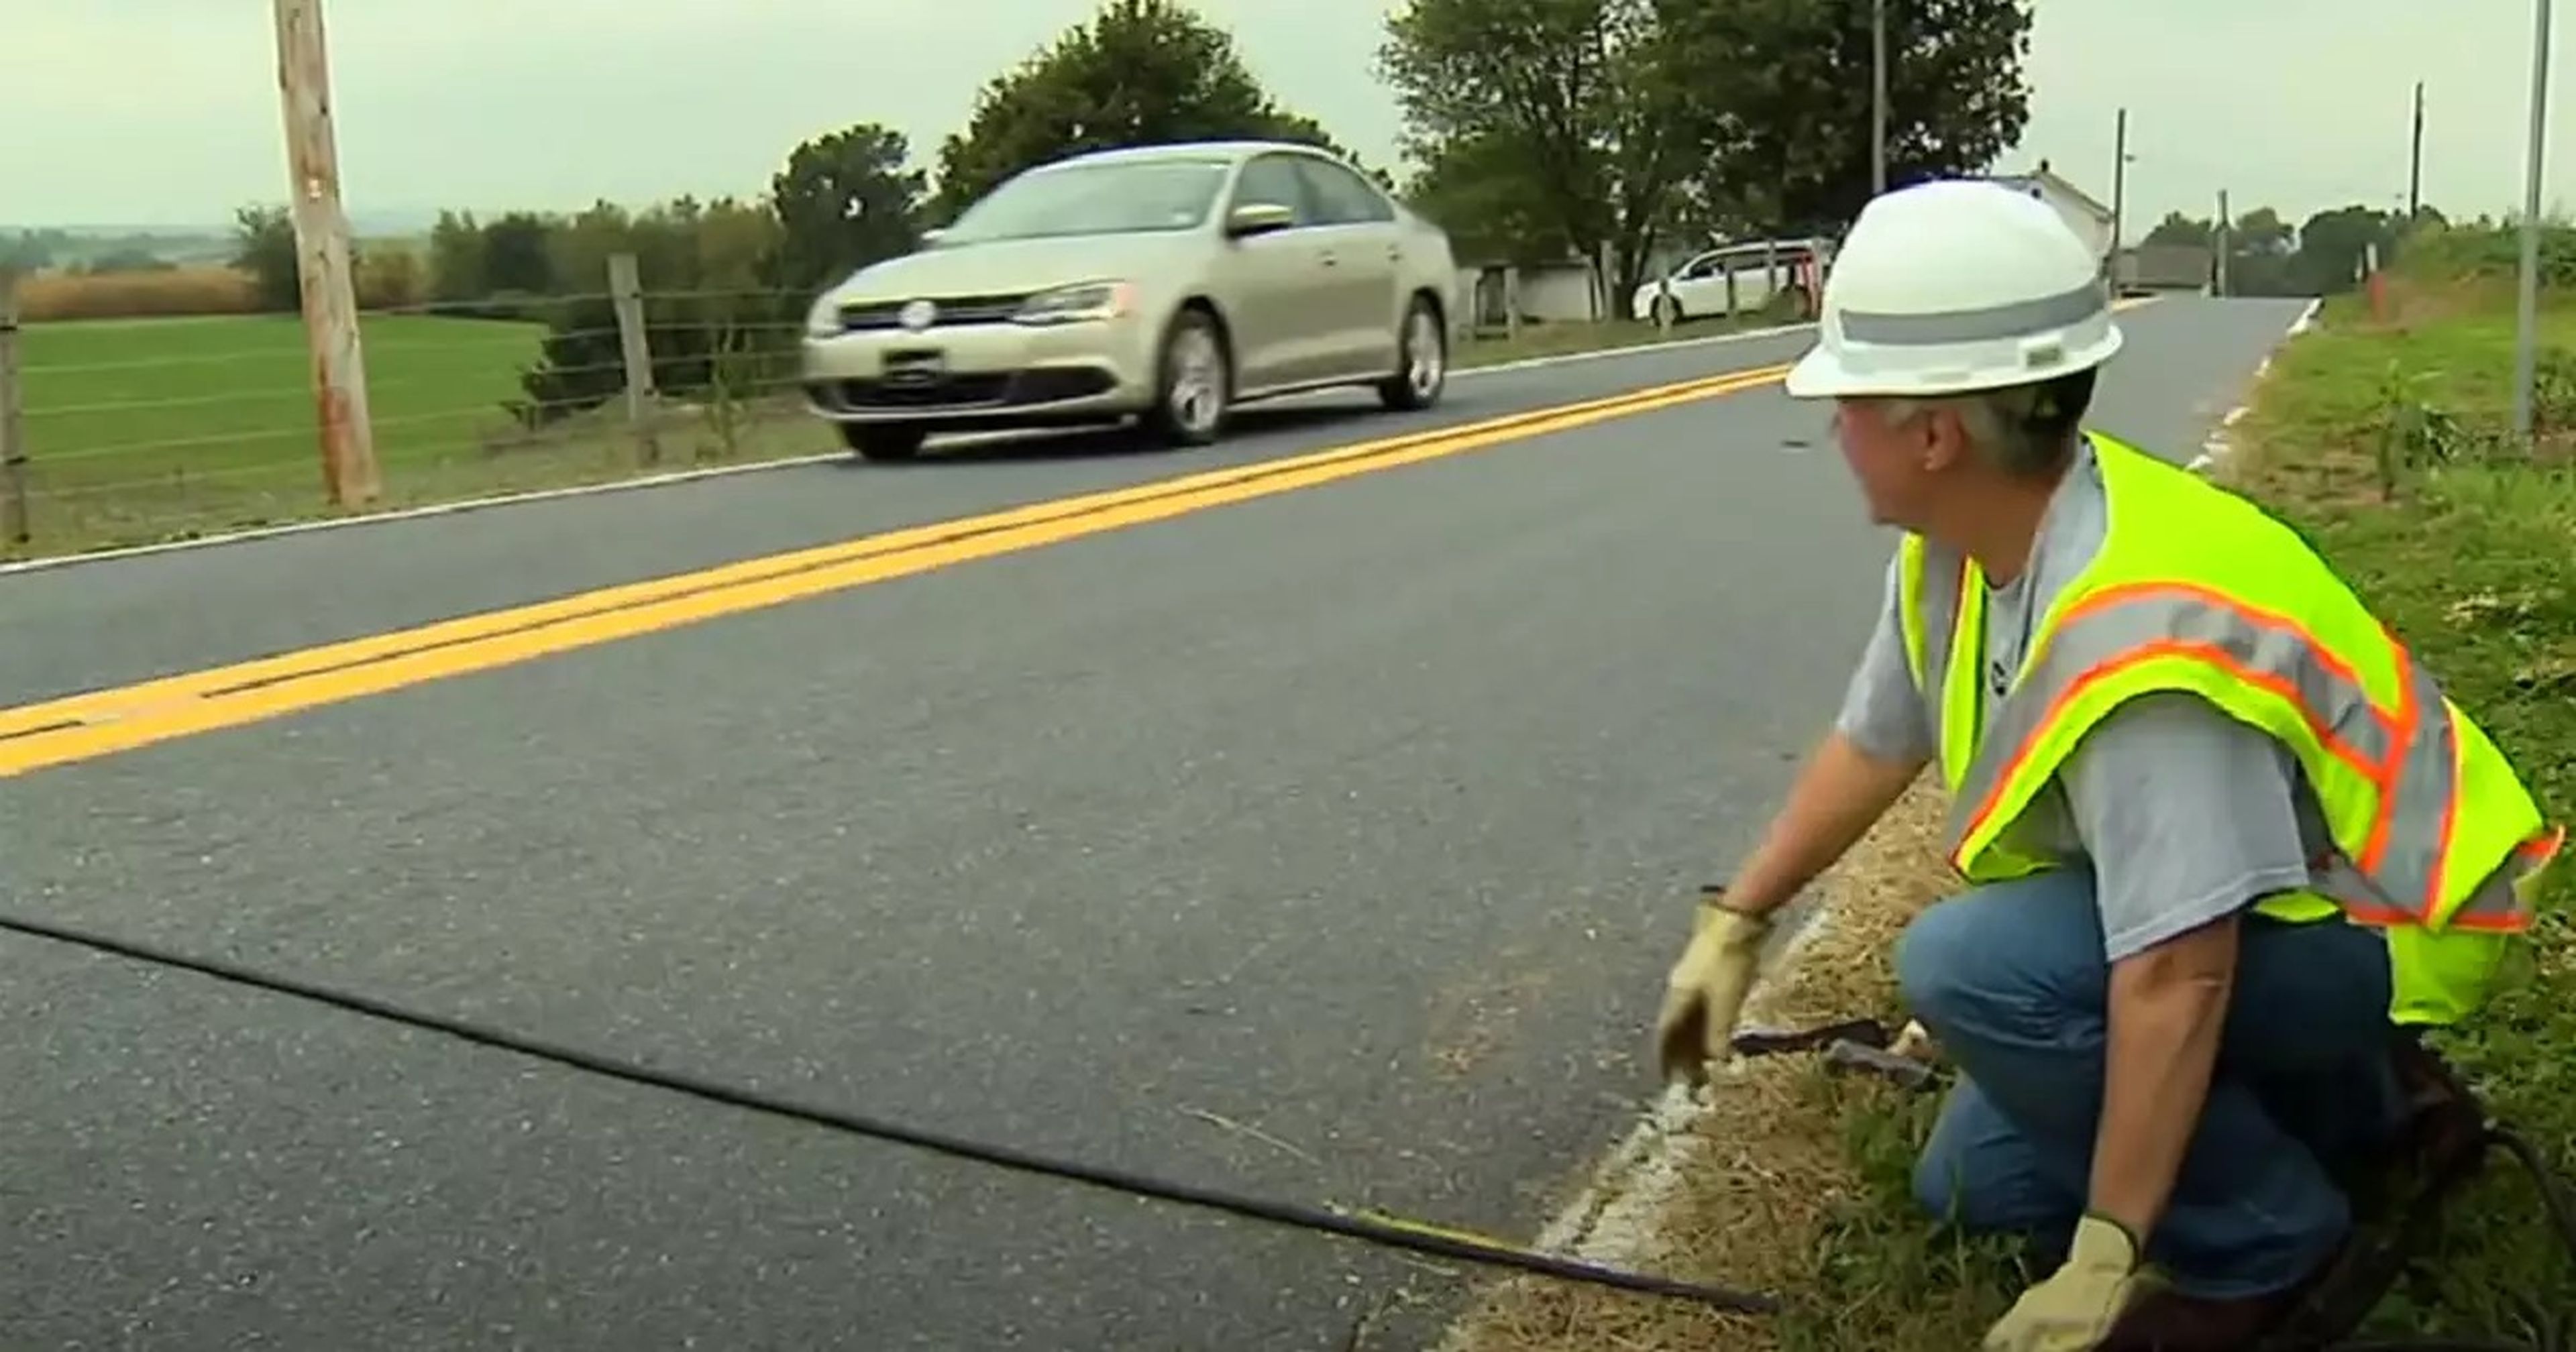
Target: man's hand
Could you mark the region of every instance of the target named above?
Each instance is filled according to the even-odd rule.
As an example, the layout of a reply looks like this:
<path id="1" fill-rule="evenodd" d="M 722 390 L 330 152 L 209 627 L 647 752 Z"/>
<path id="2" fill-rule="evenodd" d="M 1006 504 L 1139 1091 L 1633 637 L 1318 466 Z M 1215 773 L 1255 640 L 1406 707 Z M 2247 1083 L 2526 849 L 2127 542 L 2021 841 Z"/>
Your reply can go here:
<path id="1" fill-rule="evenodd" d="M 2079 1222 L 2068 1259 L 2055 1273 L 2023 1294 L 2009 1312 L 1990 1329 L 1982 1343 L 1983 1352 L 2091 1352 L 2107 1338 L 2120 1317 L 2145 1286 L 2135 1241 L 2117 1223 L 2089 1214 Z"/>
<path id="2" fill-rule="evenodd" d="M 1769 930 L 1769 919 L 1724 908 L 1721 893 L 1713 889 L 1703 893 L 1691 942 L 1670 973 L 1658 1025 L 1661 1068 L 1667 1081 L 1678 1078 L 1697 1084 L 1706 1079 L 1706 1063 L 1725 1058 L 1744 1003 L 1756 975 L 1761 945 Z"/>

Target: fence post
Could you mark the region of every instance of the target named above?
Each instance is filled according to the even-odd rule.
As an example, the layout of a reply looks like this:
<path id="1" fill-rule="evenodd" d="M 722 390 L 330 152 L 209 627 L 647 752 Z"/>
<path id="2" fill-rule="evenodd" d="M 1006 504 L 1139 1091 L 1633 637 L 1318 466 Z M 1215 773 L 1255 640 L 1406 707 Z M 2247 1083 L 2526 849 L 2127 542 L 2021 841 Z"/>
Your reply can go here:
<path id="1" fill-rule="evenodd" d="M 26 467 L 28 458 L 23 436 L 21 391 L 20 320 L 16 273 L 0 269 L 0 538 L 13 545 L 25 545 L 31 538 Z"/>
<path id="2" fill-rule="evenodd" d="M 656 390 L 638 258 L 634 253 L 613 253 L 609 260 L 609 286 L 621 343 L 621 356 L 624 372 L 627 421 L 642 463 L 659 463 L 660 451 L 652 419 Z"/>

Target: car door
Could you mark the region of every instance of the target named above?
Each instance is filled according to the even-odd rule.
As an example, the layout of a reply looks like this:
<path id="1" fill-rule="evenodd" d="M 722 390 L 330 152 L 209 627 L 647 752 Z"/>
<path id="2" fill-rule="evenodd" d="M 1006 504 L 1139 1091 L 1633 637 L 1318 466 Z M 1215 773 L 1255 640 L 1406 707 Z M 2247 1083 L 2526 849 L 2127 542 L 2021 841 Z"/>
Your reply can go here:
<path id="1" fill-rule="evenodd" d="M 1696 319 L 1725 314 L 1727 301 L 1724 256 L 1721 252 L 1710 252 L 1694 257 L 1673 277 L 1672 290 L 1676 301 L 1685 315 Z"/>
<path id="2" fill-rule="evenodd" d="M 1226 208 L 1228 214 L 1245 205 L 1266 204 L 1290 208 L 1293 223 L 1285 228 L 1227 240 L 1214 269 L 1235 352 L 1238 390 L 1254 392 L 1315 378 L 1327 350 L 1331 311 L 1319 299 L 1325 283 L 1315 209 L 1292 155 L 1273 152 L 1253 157 L 1240 171 Z"/>
<path id="3" fill-rule="evenodd" d="M 1317 301 L 1326 310 L 1324 363 L 1327 376 L 1338 379 L 1393 372 L 1400 344 L 1402 233 L 1393 204 L 1358 172 L 1319 156 L 1299 156 L 1297 166 L 1317 211 L 1316 233 L 1322 244 L 1322 288 Z"/>

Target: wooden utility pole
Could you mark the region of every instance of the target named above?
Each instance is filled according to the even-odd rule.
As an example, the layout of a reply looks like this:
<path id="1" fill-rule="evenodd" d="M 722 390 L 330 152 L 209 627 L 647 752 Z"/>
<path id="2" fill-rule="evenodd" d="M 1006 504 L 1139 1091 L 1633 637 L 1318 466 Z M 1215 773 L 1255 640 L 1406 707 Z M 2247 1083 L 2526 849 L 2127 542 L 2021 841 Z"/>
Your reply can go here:
<path id="1" fill-rule="evenodd" d="M 2111 254 L 2114 279 L 2116 283 L 2123 235 L 2125 182 L 2127 113 L 2125 107 L 2117 111 L 2115 126 L 2115 148 L 2112 211 Z"/>
<path id="2" fill-rule="evenodd" d="M 26 544 L 31 537 L 26 473 L 27 455 L 23 434 L 20 377 L 20 321 L 16 274 L 0 268 L 0 539 L 10 544 Z"/>
<path id="3" fill-rule="evenodd" d="M 2421 202 L 2421 178 L 2423 139 L 2425 120 L 2424 83 L 2420 80 L 2415 84 L 2412 124 L 2407 220 L 2409 226 L 2418 218 Z"/>
<path id="4" fill-rule="evenodd" d="M 1873 0 L 1873 19 L 1872 196 L 1886 193 L 1887 188 L 1886 146 L 1888 114 L 1888 66 L 1886 12 L 1886 0 Z"/>
<path id="5" fill-rule="evenodd" d="M 2516 436 L 2528 444 L 2535 434 L 2540 250 L 2551 34 L 2551 0 L 2535 0 L 2532 70 L 2529 103 L 2525 205 L 2521 223 L 2517 305 L 2517 333 L 2512 424 Z"/>
<path id="6" fill-rule="evenodd" d="M 349 506 L 371 501 L 380 495 L 353 283 L 349 229 L 342 205 L 321 0 L 273 0 L 279 72 L 290 172 L 291 213 L 296 237 L 302 310 L 312 359 L 320 445 L 326 489 L 336 505 Z"/>
<path id="7" fill-rule="evenodd" d="M 2229 273 L 2232 257 L 2233 225 L 2230 213 L 2228 191 L 2222 188 L 2218 194 L 2214 239 L 2216 251 L 2215 270 L 2215 292 L 2221 296 L 2229 295 Z"/>

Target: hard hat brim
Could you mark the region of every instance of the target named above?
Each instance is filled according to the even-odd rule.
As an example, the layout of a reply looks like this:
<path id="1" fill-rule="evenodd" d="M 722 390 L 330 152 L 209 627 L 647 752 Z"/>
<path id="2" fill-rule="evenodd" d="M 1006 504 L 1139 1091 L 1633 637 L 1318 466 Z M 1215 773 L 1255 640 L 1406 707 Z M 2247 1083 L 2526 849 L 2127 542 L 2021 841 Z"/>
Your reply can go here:
<path id="1" fill-rule="evenodd" d="M 2106 364 L 2123 346 L 2125 337 L 2116 322 L 2105 324 L 2103 334 L 2093 343 L 2044 368 L 1967 365 L 1944 376 L 1856 372 L 1848 368 L 1832 345 L 1819 341 L 1794 364 L 1782 383 L 1788 397 L 1803 400 L 1864 397 L 1938 397 L 2038 383 Z"/>

